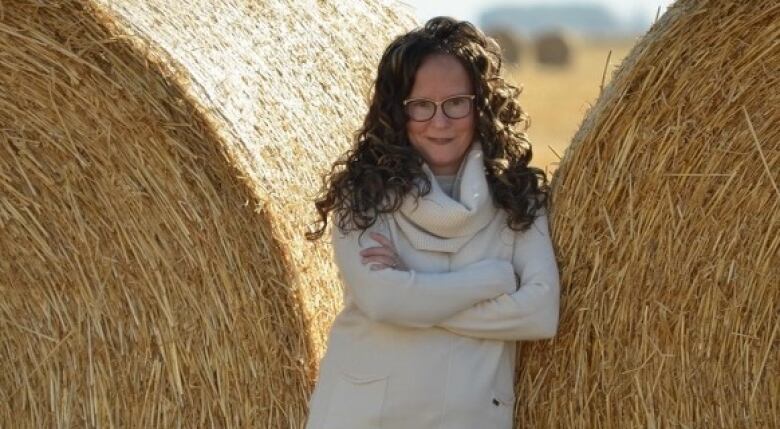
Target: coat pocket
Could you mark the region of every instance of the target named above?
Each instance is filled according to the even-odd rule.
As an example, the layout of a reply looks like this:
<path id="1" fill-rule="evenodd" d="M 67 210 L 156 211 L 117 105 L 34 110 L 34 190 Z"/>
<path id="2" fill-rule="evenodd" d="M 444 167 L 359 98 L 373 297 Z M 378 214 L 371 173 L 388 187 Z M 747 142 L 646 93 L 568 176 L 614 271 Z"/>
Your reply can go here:
<path id="1" fill-rule="evenodd" d="M 359 376 L 342 372 L 337 374 L 324 424 L 322 429 L 358 429 L 379 428 L 381 423 L 382 411 L 385 399 L 388 376 Z"/>

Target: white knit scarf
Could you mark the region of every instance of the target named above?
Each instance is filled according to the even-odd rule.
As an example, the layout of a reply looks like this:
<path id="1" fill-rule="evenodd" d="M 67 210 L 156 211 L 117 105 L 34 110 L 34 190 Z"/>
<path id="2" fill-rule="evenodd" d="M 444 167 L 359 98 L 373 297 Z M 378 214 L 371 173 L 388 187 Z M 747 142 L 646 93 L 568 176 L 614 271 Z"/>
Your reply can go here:
<path id="1" fill-rule="evenodd" d="M 416 249 L 451 253 L 455 253 L 477 233 L 489 224 L 496 214 L 497 209 L 494 204 L 486 179 L 481 144 L 474 141 L 462 163 L 454 180 L 452 197 L 448 196 L 441 188 L 428 165 L 423 163 L 423 169 L 431 182 L 431 193 L 418 199 L 410 194 L 405 197 L 400 208 L 394 215 L 396 222 L 409 241 Z"/>

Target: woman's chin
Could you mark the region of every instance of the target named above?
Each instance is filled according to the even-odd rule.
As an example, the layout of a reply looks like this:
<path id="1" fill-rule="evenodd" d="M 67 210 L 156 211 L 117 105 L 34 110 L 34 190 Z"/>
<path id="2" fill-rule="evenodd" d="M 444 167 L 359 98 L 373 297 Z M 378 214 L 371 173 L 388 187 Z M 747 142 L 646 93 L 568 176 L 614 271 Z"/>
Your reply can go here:
<path id="1" fill-rule="evenodd" d="M 432 157 L 427 162 L 432 171 L 437 175 L 452 175 L 456 174 L 462 160 L 462 156 L 451 155 L 451 156 Z"/>
<path id="2" fill-rule="evenodd" d="M 435 174 L 440 175 L 455 175 L 460 166 L 460 164 L 468 151 L 469 145 L 462 142 L 453 140 L 445 144 L 434 144 L 427 141 L 422 145 L 415 145 L 415 149 L 422 155 L 428 165 Z"/>

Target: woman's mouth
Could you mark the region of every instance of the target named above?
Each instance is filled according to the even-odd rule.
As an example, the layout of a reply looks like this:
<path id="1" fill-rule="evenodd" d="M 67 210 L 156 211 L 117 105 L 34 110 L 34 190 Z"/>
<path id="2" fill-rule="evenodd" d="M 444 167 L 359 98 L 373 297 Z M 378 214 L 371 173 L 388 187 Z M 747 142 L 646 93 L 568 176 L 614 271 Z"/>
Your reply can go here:
<path id="1" fill-rule="evenodd" d="M 436 144 L 445 144 L 449 143 L 454 139 L 452 138 L 433 138 L 429 137 L 428 139 L 432 142 Z"/>

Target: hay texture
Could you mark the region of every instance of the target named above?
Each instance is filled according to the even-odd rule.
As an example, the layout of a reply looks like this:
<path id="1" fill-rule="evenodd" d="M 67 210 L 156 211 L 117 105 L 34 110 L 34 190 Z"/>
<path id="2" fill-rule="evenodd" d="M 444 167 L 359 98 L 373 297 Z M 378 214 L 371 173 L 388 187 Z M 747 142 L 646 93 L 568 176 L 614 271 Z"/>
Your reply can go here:
<path id="1" fill-rule="evenodd" d="M 0 313 L 0 427 L 301 427 L 327 330 L 342 300 L 326 244 L 307 244 L 302 236 L 313 215 L 311 198 L 320 184 L 319 175 L 347 146 L 365 111 L 365 97 L 380 54 L 391 38 L 414 25 L 409 13 L 378 0 L 322 1 L 146 1 L 124 0 L 41 1 L 0 1 Z"/>
<path id="2" fill-rule="evenodd" d="M 536 59 L 538 63 L 545 65 L 560 67 L 568 66 L 571 62 L 572 53 L 571 42 L 571 37 L 562 32 L 555 31 L 538 35 L 534 41 L 534 47 Z"/>
<path id="3" fill-rule="evenodd" d="M 632 50 L 583 122 L 553 179 L 553 235 L 563 274 L 562 318 L 558 336 L 550 341 L 524 345 L 519 371 L 518 427 L 602 428 L 655 427 L 708 428 L 780 428 L 780 190 L 780 44 L 780 4 L 769 0 L 745 2 L 679 0 Z"/>

